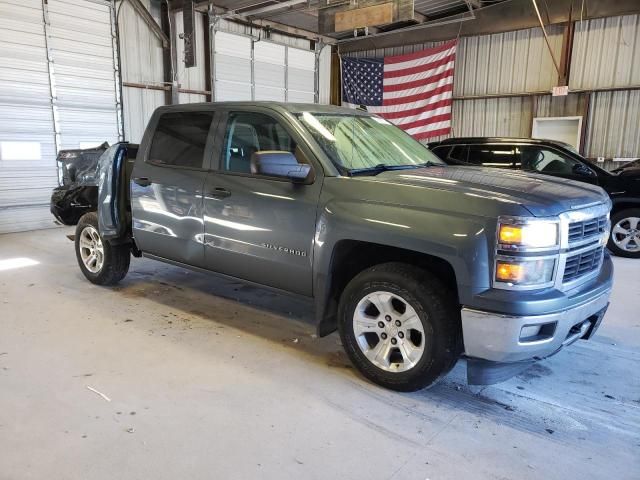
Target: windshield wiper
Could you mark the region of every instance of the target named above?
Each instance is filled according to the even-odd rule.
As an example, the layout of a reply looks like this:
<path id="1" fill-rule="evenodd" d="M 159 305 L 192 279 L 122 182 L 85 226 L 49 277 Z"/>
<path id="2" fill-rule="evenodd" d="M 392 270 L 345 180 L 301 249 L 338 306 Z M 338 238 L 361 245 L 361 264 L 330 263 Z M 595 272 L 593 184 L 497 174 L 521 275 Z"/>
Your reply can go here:
<path id="1" fill-rule="evenodd" d="M 432 162 L 428 162 L 424 164 L 389 165 L 382 163 L 372 167 L 359 168 L 355 169 L 351 169 L 349 172 L 351 176 L 358 175 L 371 175 L 375 176 L 385 171 L 402 170 L 408 169 L 419 168 L 427 166 Z"/>

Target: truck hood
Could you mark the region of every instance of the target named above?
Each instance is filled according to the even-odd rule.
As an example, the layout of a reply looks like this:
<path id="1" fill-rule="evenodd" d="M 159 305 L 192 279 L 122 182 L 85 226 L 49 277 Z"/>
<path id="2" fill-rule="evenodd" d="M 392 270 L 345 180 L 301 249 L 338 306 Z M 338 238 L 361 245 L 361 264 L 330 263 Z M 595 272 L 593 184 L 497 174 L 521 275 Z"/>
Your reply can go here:
<path id="1" fill-rule="evenodd" d="M 554 216 L 566 211 L 577 209 L 585 206 L 609 201 L 607 194 L 600 187 L 585 183 L 543 175 L 509 171 L 490 168 L 447 166 L 432 166 L 418 169 L 386 171 L 370 178 L 374 181 L 425 187 L 456 192 L 470 197 L 468 201 L 473 201 L 473 196 L 509 203 L 517 203 L 536 216 Z"/>

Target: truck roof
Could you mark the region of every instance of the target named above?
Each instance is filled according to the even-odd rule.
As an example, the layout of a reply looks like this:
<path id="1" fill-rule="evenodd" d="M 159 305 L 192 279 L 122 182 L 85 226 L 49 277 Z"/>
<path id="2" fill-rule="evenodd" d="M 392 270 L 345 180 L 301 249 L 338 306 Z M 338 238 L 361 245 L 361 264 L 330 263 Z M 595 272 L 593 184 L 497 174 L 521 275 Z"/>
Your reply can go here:
<path id="1" fill-rule="evenodd" d="M 539 144 L 543 145 L 547 144 L 558 145 L 564 147 L 572 147 L 568 144 L 560 141 L 549 139 L 519 138 L 517 137 L 453 137 L 442 140 L 428 143 L 429 146 L 444 145 L 451 145 L 471 143 L 480 144 L 494 144 L 498 143 L 513 144 Z"/>
<path id="2" fill-rule="evenodd" d="M 364 110 L 355 109 L 331 105 L 325 105 L 310 103 L 295 103 L 268 101 L 232 101 L 230 102 L 207 102 L 182 104 L 159 107 L 159 110 L 182 111 L 199 110 L 208 107 L 215 107 L 217 106 L 226 108 L 243 107 L 266 107 L 275 110 L 297 113 L 307 112 L 318 113 L 348 114 L 355 115 L 370 115 Z"/>

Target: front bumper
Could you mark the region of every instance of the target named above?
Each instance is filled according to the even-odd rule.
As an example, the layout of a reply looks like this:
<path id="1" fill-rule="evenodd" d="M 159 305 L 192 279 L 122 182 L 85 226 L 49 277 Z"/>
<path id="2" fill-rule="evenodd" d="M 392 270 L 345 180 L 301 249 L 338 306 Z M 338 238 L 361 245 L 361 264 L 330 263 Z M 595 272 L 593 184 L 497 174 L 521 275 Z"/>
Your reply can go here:
<path id="1" fill-rule="evenodd" d="M 461 313 L 465 355 L 469 357 L 494 362 L 518 362 L 547 357 L 562 348 L 585 336 L 590 337 L 601 322 L 609 302 L 613 272 L 610 259 L 607 254 L 600 276 L 587 288 L 568 297 L 563 294 L 564 300 L 556 299 L 552 313 L 545 313 L 543 305 L 549 306 L 543 294 L 536 301 L 527 296 L 512 292 L 509 313 L 496 313 L 480 308 L 463 308 Z"/>
<path id="2" fill-rule="evenodd" d="M 463 308 L 461 313 L 465 352 L 466 356 L 495 362 L 517 362 L 546 357 L 581 338 L 590 338 L 599 327 L 609 302 L 610 289 L 594 299 L 566 310 L 545 315 L 525 316 L 512 316 Z M 539 334 L 532 336 L 526 336 L 527 327 L 537 327 L 541 327 Z"/>

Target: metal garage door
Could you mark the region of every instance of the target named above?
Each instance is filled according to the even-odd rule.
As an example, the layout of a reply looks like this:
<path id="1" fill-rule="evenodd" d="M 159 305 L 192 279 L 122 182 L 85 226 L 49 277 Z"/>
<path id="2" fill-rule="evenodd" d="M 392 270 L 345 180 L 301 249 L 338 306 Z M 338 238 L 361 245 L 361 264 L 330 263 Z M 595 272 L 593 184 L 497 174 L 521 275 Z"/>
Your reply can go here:
<path id="1" fill-rule="evenodd" d="M 222 31 L 216 31 L 214 37 L 214 71 L 215 83 L 214 96 L 216 101 L 265 100 L 314 103 L 317 99 L 317 88 L 316 75 L 317 65 L 315 52 L 264 40 L 254 41 L 247 35 L 234 34 Z"/>
<path id="2" fill-rule="evenodd" d="M 57 182 L 57 175 L 55 165 L 55 143 L 45 35 L 43 25 L 42 0 L 0 0 L 0 233 L 37 228 L 52 225 L 52 218 L 46 207 L 52 188 Z"/>
<path id="3" fill-rule="evenodd" d="M 214 44 L 214 61 L 215 83 L 214 93 L 216 101 L 235 100 L 239 101 L 246 100 L 252 100 L 252 42 L 250 37 L 231 34 L 224 32 L 216 32 Z"/>
<path id="4" fill-rule="evenodd" d="M 85 0 L 49 0 L 44 10 L 42 0 L 0 0 L 0 233 L 29 230 L 52 226 L 53 220 L 48 206 L 51 189 L 57 185 L 56 148 L 76 148 L 94 145 L 104 141 L 115 142 L 120 137 L 118 115 L 119 111 L 110 6 Z"/>

